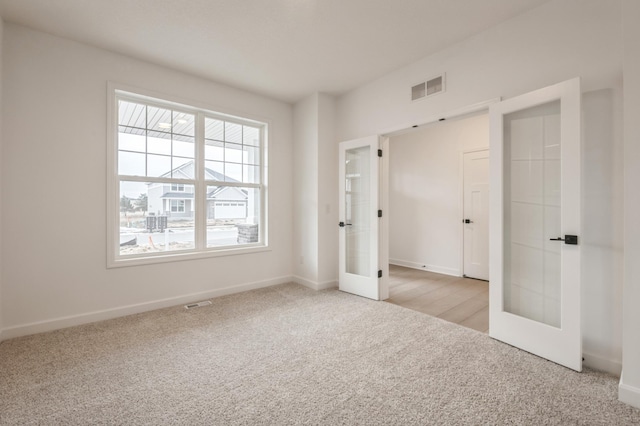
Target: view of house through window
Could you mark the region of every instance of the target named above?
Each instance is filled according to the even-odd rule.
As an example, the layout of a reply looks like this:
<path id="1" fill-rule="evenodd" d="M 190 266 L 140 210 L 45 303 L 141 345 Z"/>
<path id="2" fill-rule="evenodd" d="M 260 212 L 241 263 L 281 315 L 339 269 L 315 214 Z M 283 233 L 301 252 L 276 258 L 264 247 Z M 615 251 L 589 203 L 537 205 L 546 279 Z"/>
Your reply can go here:
<path id="1" fill-rule="evenodd" d="M 117 98 L 117 174 L 119 205 L 119 242 L 116 258 L 143 257 L 147 254 L 218 249 L 246 245 L 253 246 L 263 244 L 261 207 L 264 196 L 262 161 L 262 124 L 241 119 L 218 117 L 213 112 L 195 110 L 188 107 L 182 109 L 156 102 L 151 103 L 128 95 L 121 95 Z"/>

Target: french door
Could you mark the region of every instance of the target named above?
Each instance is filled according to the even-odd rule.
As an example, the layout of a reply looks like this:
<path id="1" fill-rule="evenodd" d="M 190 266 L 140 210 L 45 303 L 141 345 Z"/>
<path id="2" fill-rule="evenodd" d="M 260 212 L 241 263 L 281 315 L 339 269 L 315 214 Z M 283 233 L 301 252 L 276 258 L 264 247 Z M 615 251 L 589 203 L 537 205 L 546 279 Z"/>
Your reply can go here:
<path id="1" fill-rule="evenodd" d="M 379 231 L 378 205 L 379 183 L 379 159 L 378 155 L 379 141 L 377 136 L 368 137 L 340 143 L 339 152 L 339 198 L 339 286 L 340 290 L 376 300 L 380 300 L 380 287 L 378 275 Z"/>
<path id="2" fill-rule="evenodd" d="M 527 351 L 578 371 L 582 370 L 582 355 L 580 319 L 580 259 L 581 203 L 580 196 L 581 168 L 580 164 L 581 118 L 580 79 L 574 79 L 494 104 L 490 107 L 491 149 L 490 182 L 491 186 L 490 239 L 490 336 Z"/>

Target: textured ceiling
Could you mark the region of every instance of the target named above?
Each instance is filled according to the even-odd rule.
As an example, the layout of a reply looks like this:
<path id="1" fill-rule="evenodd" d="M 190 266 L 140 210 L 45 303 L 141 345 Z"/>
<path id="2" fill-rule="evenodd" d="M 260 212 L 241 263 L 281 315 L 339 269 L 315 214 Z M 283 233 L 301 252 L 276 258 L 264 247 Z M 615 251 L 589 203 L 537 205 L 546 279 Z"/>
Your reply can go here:
<path id="1" fill-rule="evenodd" d="M 549 0 L 98 0 L 0 0 L 0 15 L 4 20 L 142 59 L 288 102 L 294 102 L 316 91 L 326 92 L 337 95 L 366 83 L 490 27 L 542 4 Z"/>

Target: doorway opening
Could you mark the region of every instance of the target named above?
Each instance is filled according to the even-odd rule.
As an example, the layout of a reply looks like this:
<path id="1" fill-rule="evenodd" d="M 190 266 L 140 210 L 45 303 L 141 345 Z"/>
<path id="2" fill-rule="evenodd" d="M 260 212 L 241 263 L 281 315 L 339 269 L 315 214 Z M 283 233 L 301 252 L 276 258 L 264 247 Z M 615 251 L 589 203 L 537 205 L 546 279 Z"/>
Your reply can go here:
<path id="1" fill-rule="evenodd" d="M 488 332 L 489 318 L 489 246 L 488 242 L 489 136 L 488 112 L 484 110 L 454 117 L 388 136 L 386 150 L 388 154 L 387 180 L 388 184 L 388 203 L 389 297 L 387 301 L 483 332 Z"/>

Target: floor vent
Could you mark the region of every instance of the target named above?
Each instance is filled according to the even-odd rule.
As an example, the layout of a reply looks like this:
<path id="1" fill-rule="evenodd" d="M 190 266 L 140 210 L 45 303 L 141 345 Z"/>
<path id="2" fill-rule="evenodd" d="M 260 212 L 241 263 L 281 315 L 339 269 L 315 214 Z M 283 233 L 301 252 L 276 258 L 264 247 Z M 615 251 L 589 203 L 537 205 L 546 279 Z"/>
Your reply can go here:
<path id="1" fill-rule="evenodd" d="M 213 304 L 211 303 L 213 302 L 206 300 L 208 301 L 204 301 L 193 303 L 186 305 L 185 306 L 186 309 L 191 309 L 205 306 Z"/>
<path id="2" fill-rule="evenodd" d="M 411 100 L 414 101 L 422 99 L 445 91 L 445 74 L 443 74 L 432 78 L 424 82 L 412 86 L 411 91 Z"/>

